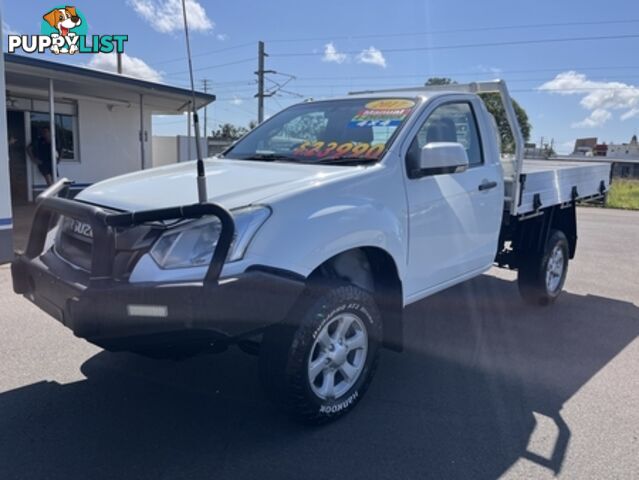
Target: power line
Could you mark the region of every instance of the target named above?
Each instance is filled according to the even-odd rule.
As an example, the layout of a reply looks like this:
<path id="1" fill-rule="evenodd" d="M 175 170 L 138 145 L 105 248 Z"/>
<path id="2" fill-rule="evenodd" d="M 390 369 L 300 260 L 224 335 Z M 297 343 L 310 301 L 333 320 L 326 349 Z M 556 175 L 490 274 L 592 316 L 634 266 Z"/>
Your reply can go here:
<path id="1" fill-rule="evenodd" d="M 256 97 L 248 97 L 244 96 L 244 97 L 239 96 L 235 96 L 232 98 L 225 98 L 217 99 L 216 102 L 231 102 L 231 103 L 239 101 L 247 101 L 252 100 Z"/>
<path id="2" fill-rule="evenodd" d="M 493 75 L 512 74 L 553 72 L 574 70 L 578 71 L 601 70 L 605 71 L 620 70 L 639 70 L 639 65 L 629 66 L 576 66 L 528 69 L 504 70 L 500 69 L 496 74 L 485 70 L 470 70 L 447 72 L 430 72 L 411 74 L 389 74 L 385 75 L 381 74 L 371 75 L 342 75 L 320 76 L 297 76 L 296 80 L 315 80 L 324 81 L 365 79 L 426 78 L 436 76 L 454 77 L 459 76 Z M 247 87 L 256 85 L 256 80 L 235 79 L 227 81 L 215 82 L 210 85 L 217 91 L 224 89 L 233 89 L 235 84 L 239 87 Z"/>
<path id="3" fill-rule="evenodd" d="M 435 46 L 415 47 L 389 48 L 379 48 L 385 53 L 397 53 L 423 51 L 444 50 L 474 48 L 536 44 L 553 43 L 562 43 L 580 41 L 610 40 L 639 38 L 639 34 L 621 34 L 619 35 L 570 37 L 550 39 L 536 39 L 495 42 L 464 44 Z M 324 52 L 286 52 L 270 55 L 273 57 L 299 57 L 322 56 Z M 345 51 L 339 53 L 354 55 L 361 53 L 360 51 Z"/>
<path id="4" fill-rule="evenodd" d="M 258 69 L 255 73 L 257 76 L 258 91 L 256 95 L 258 102 L 258 123 L 262 123 L 264 119 L 264 100 L 268 97 L 273 97 L 289 83 L 296 78 L 294 75 L 278 72 L 274 70 L 265 70 L 265 59 L 269 56 L 265 51 L 265 43 L 262 41 L 258 41 Z M 267 74 L 278 75 L 285 78 L 285 80 L 281 82 L 266 77 Z M 275 85 L 269 91 L 265 91 L 265 80 Z"/>
<path id="5" fill-rule="evenodd" d="M 604 86 L 582 87 L 563 87 L 548 89 L 541 89 L 537 87 L 531 88 L 524 88 L 512 89 L 512 91 L 525 92 L 545 92 L 549 93 L 556 92 L 562 92 L 585 91 L 583 92 L 604 90 L 605 91 L 620 91 L 635 90 L 639 91 L 639 87 L 630 85 L 626 86 Z M 216 102 L 227 102 L 248 101 L 252 99 L 252 97 L 239 97 L 237 96 L 233 98 L 219 99 Z M 300 97 L 307 97 L 307 95 L 302 95 L 295 92 L 290 92 L 285 90 L 281 90 L 280 93 L 286 93 Z M 393 85 L 379 85 L 372 88 L 381 88 L 390 90 L 396 86 Z M 335 95 L 335 92 L 313 92 L 317 95 Z M 403 85 L 401 86 L 397 86 L 397 88 L 407 88 Z M 366 88 L 367 85 L 361 85 L 360 88 Z M 421 86 L 418 85 L 414 87 L 417 89 Z M 341 88 L 337 88 L 338 90 L 342 90 Z"/>
<path id="6" fill-rule="evenodd" d="M 510 89 L 514 93 L 544 93 L 579 92 L 587 93 L 593 91 L 639 91 L 639 87 L 630 86 L 626 87 L 566 87 L 540 90 L 538 87 Z M 349 88 L 341 88 L 336 91 L 313 91 L 306 95 L 302 95 L 302 98 L 328 98 L 337 96 L 341 96 L 348 93 Z M 236 106 L 233 102 L 239 100 L 250 100 L 250 97 L 237 97 L 233 99 L 223 99 L 218 102 L 231 102 L 230 105 Z M 377 88 L 392 91 L 393 88 L 406 88 L 406 85 L 396 86 L 391 85 L 387 86 L 380 86 L 371 88 L 372 91 Z M 366 85 L 362 87 L 354 87 L 352 88 L 365 89 Z M 414 87 L 417 89 L 421 86 L 418 85 Z"/>
<path id="7" fill-rule="evenodd" d="M 243 48 L 250 46 L 254 44 L 254 42 L 248 42 L 242 44 L 231 46 L 224 48 L 204 51 L 196 54 L 193 54 L 192 57 L 198 57 L 203 56 L 230 51 Z M 149 65 L 156 66 L 183 61 L 187 57 L 181 56 L 183 57 L 176 57 L 169 59 L 156 62 L 149 62 L 148 61 Z"/>
<path id="8" fill-rule="evenodd" d="M 639 23 L 639 19 L 628 19 L 626 20 L 592 21 L 580 22 L 562 22 L 531 24 L 509 25 L 486 27 L 482 27 L 414 32 L 377 33 L 354 35 L 345 35 L 318 37 L 310 37 L 279 39 L 269 39 L 268 43 L 290 43 L 347 39 L 348 40 L 376 38 L 398 38 L 416 36 L 427 36 L 443 34 L 480 32 L 487 31 L 492 31 L 515 30 L 533 28 L 560 27 L 597 25 L 632 24 Z M 255 41 L 252 41 L 217 49 L 208 50 L 193 54 L 193 58 L 219 53 L 223 53 L 248 47 L 254 45 Z M 182 56 L 159 61 L 147 62 L 150 66 L 156 66 L 183 61 L 186 57 Z"/>
<path id="9" fill-rule="evenodd" d="M 490 76 L 490 73 L 482 72 L 439 72 L 433 71 L 419 74 L 376 76 L 330 77 L 302 77 L 298 80 L 333 80 L 330 85 L 321 83 L 301 83 L 295 85 L 295 89 L 305 90 L 329 87 L 333 89 L 392 87 L 396 86 L 396 83 L 380 82 L 376 80 L 384 80 L 406 78 L 412 78 L 423 80 L 433 77 L 442 77 L 457 78 L 461 76 L 471 76 L 475 77 Z M 577 67 L 561 69 L 557 68 L 547 69 L 505 70 L 498 75 L 504 79 L 507 74 L 520 73 L 531 73 L 549 71 L 554 72 L 572 70 L 608 70 L 616 68 L 633 69 L 639 69 L 639 65 L 635 67 Z M 217 88 L 213 84 L 213 90 L 218 96 L 218 101 L 228 101 L 223 99 L 223 95 L 248 93 L 252 90 L 251 86 L 255 82 L 242 82 L 244 86 L 236 87 L 227 85 L 223 87 Z M 529 78 L 508 78 L 510 84 L 530 82 L 546 82 L 549 78 Z M 306 97 L 306 95 L 282 89 L 279 83 L 267 78 L 266 80 L 280 86 L 276 91 L 300 97 Z M 588 81 L 609 81 L 610 76 L 589 76 Z M 351 80 L 372 80 L 376 82 L 361 82 L 335 83 L 335 80 Z M 639 78 L 639 75 L 624 75 L 624 80 Z M 234 97 L 236 98 L 249 101 L 250 97 Z M 598 89 L 603 87 L 592 87 Z"/>
<path id="10" fill-rule="evenodd" d="M 193 70 L 196 71 L 203 71 L 233 65 L 251 62 L 255 61 L 255 57 L 252 57 L 230 62 L 202 67 Z M 182 75 L 188 72 L 183 70 L 182 71 L 178 71 L 166 73 L 162 74 L 165 76 L 169 76 Z"/>
<path id="11" fill-rule="evenodd" d="M 372 83 L 334 83 L 330 85 L 322 84 L 296 84 L 294 88 L 299 89 L 326 88 L 326 87 L 337 88 L 344 87 L 342 88 L 365 87 L 370 86 L 375 87 L 379 86 L 382 87 L 387 85 L 394 86 L 392 83 L 384 82 L 386 83 Z M 508 79 L 509 84 L 515 83 L 536 82 L 545 82 L 550 80 L 547 78 L 521 78 L 517 79 Z M 425 80 L 434 77 L 440 77 L 445 75 L 430 74 L 416 77 Z M 607 77 L 589 77 L 588 81 L 606 81 Z M 631 76 L 627 76 L 624 78 L 639 78 L 639 75 L 633 75 Z"/>
<path id="12" fill-rule="evenodd" d="M 511 89 L 511 93 L 550 93 L 573 92 L 586 92 L 602 90 L 605 91 L 639 91 L 639 87 L 630 86 L 622 87 L 609 87 L 601 86 L 599 87 L 565 87 L 542 90 L 538 88 L 519 88 Z M 219 99 L 215 102 L 229 102 L 226 106 L 234 108 L 252 116 L 254 113 L 233 102 L 242 101 L 249 101 L 253 97 L 236 97 L 231 99 Z M 168 121 L 163 121 L 156 119 L 161 126 L 168 125 L 179 124 L 184 123 L 184 119 Z M 314 92 L 315 97 L 333 96 L 336 92 Z M 229 111 L 228 109 L 220 106 L 218 108 L 224 111 Z M 288 92 L 282 89 L 282 93 L 294 93 Z"/>
<path id="13" fill-rule="evenodd" d="M 283 89 L 279 89 L 279 92 L 290 95 L 291 96 L 299 98 L 304 98 L 307 96 L 296 92 L 295 92 Z"/>
<path id="14" fill-rule="evenodd" d="M 489 75 L 554 72 L 559 71 L 571 71 L 605 70 L 605 71 L 626 69 L 635 70 L 639 69 L 639 65 L 633 66 L 581 66 L 528 69 L 506 70 L 500 70 L 496 73 L 481 70 L 473 71 L 469 70 L 452 72 L 430 72 L 411 74 L 363 75 L 329 76 L 297 77 L 298 80 L 324 80 L 328 81 L 341 80 L 361 79 L 400 78 L 425 78 L 437 76 L 445 77 L 462 76 Z"/>
<path id="15" fill-rule="evenodd" d="M 512 29 L 590 25 L 621 24 L 628 24 L 639 23 L 639 19 L 599 21 L 585 22 L 572 22 L 486 27 L 444 30 L 435 30 L 428 32 L 408 32 L 384 34 L 374 34 L 339 36 L 334 36 L 330 39 L 344 39 L 387 38 L 426 35 L 449 33 L 508 30 Z M 638 38 L 637 34 L 620 34 L 618 35 L 572 37 L 553 39 L 537 39 L 450 45 L 418 47 L 388 48 L 382 48 L 384 52 L 389 53 L 472 48 L 550 43 L 557 43 L 577 41 L 589 41 Z M 203 56 L 230 51 L 247 47 L 254 43 L 246 42 L 241 44 L 203 52 L 193 55 L 194 57 Z M 255 59 L 246 59 L 201 67 L 195 71 L 219 68 L 249 62 Z M 287 57 L 316 56 L 323 55 L 323 52 L 285 52 L 271 56 Z M 329 37 L 315 37 L 313 38 L 289 39 L 276 39 L 271 41 L 275 43 L 287 43 L 305 41 L 327 40 Z M 149 63 L 156 66 L 176 62 L 184 59 L 184 57 L 175 58 Z M 167 76 L 183 75 L 187 71 L 176 71 L 163 74 Z M 349 51 L 341 53 L 358 54 L 360 51 Z"/>
<path id="16" fill-rule="evenodd" d="M 459 33 L 467 33 L 489 31 L 515 30 L 533 28 L 561 27 L 580 26 L 623 24 L 630 24 L 639 23 L 639 19 L 624 19 L 622 20 L 594 21 L 578 22 L 560 22 L 550 23 L 528 24 L 479 27 L 437 30 L 414 32 L 376 33 L 369 34 L 314 37 L 309 37 L 282 39 L 269 39 L 268 43 L 293 43 L 311 41 L 342 40 L 378 38 L 389 38 L 446 34 Z"/>

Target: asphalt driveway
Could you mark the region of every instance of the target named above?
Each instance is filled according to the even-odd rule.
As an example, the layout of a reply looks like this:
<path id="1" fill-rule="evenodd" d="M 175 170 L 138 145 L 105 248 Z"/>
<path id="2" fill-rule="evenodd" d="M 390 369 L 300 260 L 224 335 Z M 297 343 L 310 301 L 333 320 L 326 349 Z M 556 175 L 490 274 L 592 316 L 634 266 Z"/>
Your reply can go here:
<path id="1" fill-rule="evenodd" d="M 242 479 L 349 479 L 458 478 L 462 479 L 523 478 L 639 478 L 639 213 L 597 209 L 579 209 L 579 249 L 570 271 L 564 296 L 551 308 L 531 308 L 520 302 L 513 273 L 497 270 L 411 306 L 407 315 L 405 354 L 383 352 L 380 368 L 370 390 L 354 412 L 337 423 L 316 429 L 294 424 L 270 405 L 257 385 L 257 359 L 233 349 L 221 355 L 200 357 L 180 362 L 151 360 L 129 354 L 111 354 L 84 342 L 11 291 L 8 267 L 0 267 L 0 479 L 104 479 Z"/>

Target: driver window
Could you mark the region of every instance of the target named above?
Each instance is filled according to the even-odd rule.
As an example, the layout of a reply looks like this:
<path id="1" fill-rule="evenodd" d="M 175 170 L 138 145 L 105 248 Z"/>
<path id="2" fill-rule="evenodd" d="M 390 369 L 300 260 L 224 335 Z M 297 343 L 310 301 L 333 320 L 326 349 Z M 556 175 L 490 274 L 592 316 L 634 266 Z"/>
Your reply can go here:
<path id="1" fill-rule="evenodd" d="M 422 148 L 427 144 L 433 142 L 456 142 L 461 144 L 466 150 L 468 156 L 470 168 L 483 164 L 482 153 L 476 120 L 471 105 L 466 102 L 445 104 L 435 109 L 421 127 L 410 146 L 407 155 L 408 171 L 418 167 Z"/>

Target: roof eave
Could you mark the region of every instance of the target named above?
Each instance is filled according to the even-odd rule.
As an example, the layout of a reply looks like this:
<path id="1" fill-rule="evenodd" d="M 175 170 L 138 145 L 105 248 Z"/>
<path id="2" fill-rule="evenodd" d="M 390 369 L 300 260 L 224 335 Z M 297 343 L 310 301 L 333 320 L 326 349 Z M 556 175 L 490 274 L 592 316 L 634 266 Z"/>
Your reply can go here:
<path id="1" fill-rule="evenodd" d="M 5 64 L 11 64 L 47 70 L 52 70 L 59 73 L 65 73 L 71 75 L 77 75 L 86 76 L 97 80 L 116 83 L 121 85 L 173 95 L 182 96 L 190 96 L 192 91 L 183 88 L 140 79 L 120 74 L 106 72 L 94 69 L 34 58 L 20 55 L 4 53 Z M 196 90 L 195 95 L 200 108 L 205 106 L 215 101 L 216 95 Z"/>

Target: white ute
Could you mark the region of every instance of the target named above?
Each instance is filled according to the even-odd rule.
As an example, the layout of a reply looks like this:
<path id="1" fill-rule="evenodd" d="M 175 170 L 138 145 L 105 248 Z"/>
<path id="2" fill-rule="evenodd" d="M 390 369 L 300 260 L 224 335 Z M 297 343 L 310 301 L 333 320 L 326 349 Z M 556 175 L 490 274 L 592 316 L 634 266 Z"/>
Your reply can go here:
<path id="1" fill-rule="evenodd" d="M 603 196 L 609 187 L 610 165 L 523 160 L 523 141 L 506 84 L 495 82 L 358 93 L 342 98 L 297 104 L 277 114 L 240 139 L 222 155 L 205 161 L 209 203 L 197 205 L 196 170 L 193 163 L 173 165 L 114 178 L 89 187 L 72 200 L 64 198 L 65 181 L 52 186 L 40 199 L 28 248 L 13 263 L 14 288 L 74 331 L 76 335 L 110 350 L 128 350 L 156 356 L 221 351 L 232 343 L 260 356 L 261 378 L 268 391 L 298 417 L 317 423 L 334 419 L 351 410 L 363 396 L 373 376 L 381 347 L 402 350 L 402 310 L 409 304 L 485 272 L 494 265 L 518 270 L 518 287 L 525 301 L 540 305 L 551 304 L 561 292 L 577 240 L 575 202 Z M 478 94 L 498 92 L 514 137 L 515 153 L 502 156 L 497 125 Z"/>

